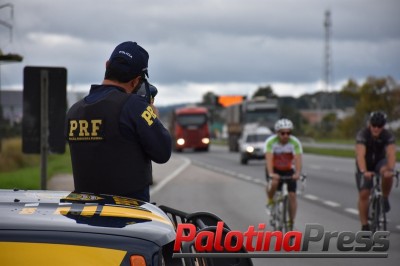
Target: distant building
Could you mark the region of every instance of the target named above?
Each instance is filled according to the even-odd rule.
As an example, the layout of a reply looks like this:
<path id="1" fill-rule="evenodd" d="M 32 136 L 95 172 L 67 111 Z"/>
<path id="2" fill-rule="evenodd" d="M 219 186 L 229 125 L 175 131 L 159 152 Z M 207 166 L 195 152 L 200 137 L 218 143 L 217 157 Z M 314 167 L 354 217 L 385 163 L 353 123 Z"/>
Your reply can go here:
<path id="1" fill-rule="evenodd" d="M 320 110 L 322 111 L 316 110 L 300 110 L 300 113 L 303 118 L 311 125 L 313 125 L 317 124 L 321 122 L 323 117 L 327 114 L 331 112 L 327 110 Z"/>
<path id="2" fill-rule="evenodd" d="M 0 90 L 0 98 L 1 106 L 3 109 L 3 115 L 5 119 L 9 121 L 12 126 L 15 123 L 19 123 L 22 121 L 23 113 L 23 90 Z M 73 104 L 81 99 L 88 94 L 85 92 L 70 92 L 70 90 L 67 94 L 67 103 L 68 109 Z"/>
<path id="3" fill-rule="evenodd" d="M 309 110 L 311 109 L 305 110 L 299 110 L 301 115 L 309 124 L 314 125 L 315 125 L 321 122 L 324 117 L 325 116 L 330 113 L 335 113 L 338 119 L 341 120 L 347 117 L 354 115 L 355 111 L 354 108 L 347 108 L 344 110 L 339 109 L 333 110 L 326 110 L 328 109 L 320 110 Z"/>
<path id="4" fill-rule="evenodd" d="M 3 110 L 3 116 L 7 121 L 8 119 L 11 125 L 12 125 L 16 123 L 20 123 L 22 120 L 23 107 L 22 102 L 23 101 L 22 97 L 22 91 L 11 91 L 13 90 L 6 91 L 2 90 L 0 93 L 1 106 Z"/>

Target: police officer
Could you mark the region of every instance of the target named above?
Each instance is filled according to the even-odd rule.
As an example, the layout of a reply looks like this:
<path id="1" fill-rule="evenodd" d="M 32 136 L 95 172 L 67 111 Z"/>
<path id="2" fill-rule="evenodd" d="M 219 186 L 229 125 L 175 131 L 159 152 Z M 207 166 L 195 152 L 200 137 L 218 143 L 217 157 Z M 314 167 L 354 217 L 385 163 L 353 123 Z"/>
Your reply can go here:
<path id="1" fill-rule="evenodd" d="M 149 54 L 135 42 L 128 41 L 120 44 L 115 48 L 106 64 L 105 76 L 101 85 L 92 85 L 89 94 L 83 99 L 74 104 L 67 113 L 66 128 L 66 135 L 70 148 L 75 190 L 75 192 L 88 192 L 117 195 L 131 197 L 145 201 L 150 201 L 149 189 L 152 179 L 152 170 L 151 161 L 158 163 L 166 163 L 171 155 L 171 138 L 169 133 L 158 118 L 158 111 L 153 104 L 153 98 L 145 93 L 137 93 L 141 87 L 147 86 L 147 91 L 155 95 L 156 89 L 146 81 Z"/>

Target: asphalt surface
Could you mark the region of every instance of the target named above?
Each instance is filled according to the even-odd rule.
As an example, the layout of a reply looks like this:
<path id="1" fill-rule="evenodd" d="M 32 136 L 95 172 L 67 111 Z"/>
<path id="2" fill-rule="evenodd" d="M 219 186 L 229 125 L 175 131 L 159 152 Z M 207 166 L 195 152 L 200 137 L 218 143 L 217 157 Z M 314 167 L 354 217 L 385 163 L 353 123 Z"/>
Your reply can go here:
<path id="1" fill-rule="evenodd" d="M 238 153 L 229 153 L 225 147 L 212 147 L 208 153 L 202 152 L 186 152 L 178 154 L 173 153 L 170 161 L 163 165 L 153 164 L 154 183 L 151 187 L 150 192 L 152 202 L 160 203 L 187 212 L 205 211 L 215 213 L 220 217 L 234 230 L 245 231 L 249 225 L 256 225 L 262 222 L 267 222 L 267 215 L 264 210 L 265 206 L 264 178 L 263 171 L 264 161 L 252 161 L 246 166 L 240 165 Z M 322 224 L 327 232 L 341 232 L 346 231 L 355 232 L 359 231 L 359 223 L 355 208 L 356 197 L 353 174 L 354 170 L 354 161 L 340 158 L 329 158 L 307 154 L 304 159 L 308 176 L 307 187 L 304 195 L 299 197 L 299 211 L 296 220 L 296 229 L 303 232 L 305 224 L 314 223 Z M 376 258 L 344 259 L 254 259 L 253 263 L 257 266 L 272 264 L 273 265 L 330 265 L 398 265 L 400 244 L 397 212 L 393 210 L 390 214 L 390 228 L 391 234 L 390 241 L 389 258 L 383 259 Z M 72 190 L 72 176 L 54 176 L 49 183 L 49 189 L 64 190 Z M 394 189 L 392 195 L 393 206 L 398 206 L 398 189 Z M 312 247 L 312 251 L 320 251 L 321 247 L 320 242 Z"/>

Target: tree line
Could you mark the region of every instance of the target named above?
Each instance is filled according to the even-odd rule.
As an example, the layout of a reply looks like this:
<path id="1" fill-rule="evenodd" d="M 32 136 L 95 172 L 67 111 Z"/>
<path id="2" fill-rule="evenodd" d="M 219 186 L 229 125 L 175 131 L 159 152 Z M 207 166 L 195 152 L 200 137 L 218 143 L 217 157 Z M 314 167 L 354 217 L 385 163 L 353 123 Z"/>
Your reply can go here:
<path id="1" fill-rule="evenodd" d="M 330 92 L 321 91 L 310 94 L 305 94 L 297 98 L 288 96 L 280 97 L 275 94 L 273 88 L 270 86 L 259 87 L 251 97 L 264 96 L 268 98 L 277 98 L 279 103 L 281 116 L 291 119 L 295 125 L 296 135 L 317 138 L 330 138 L 353 139 L 359 129 L 366 125 L 369 114 L 373 111 L 380 110 L 385 112 L 388 116 L 388 125 L 395 134 L 398 140 L 400 137 L 400 86 L 392 77 L 368 77 L 362 85 L 351 79 L 338 91 Z M 317 113 L 321 114 L 322 118 L 319 123 L 311 123 L 300 114 L 305 110 L 313 110 Z M 201 105 L 208 106 L 215 106 L 215 94 L 211 92 L 207 92 L 203 97 Z M 212 107 L 213 122 L 219 122 L 223 123 L 224 118 L 218 116 L 219 112 Z M 339 116 L 341 112 L 345 116 Z"/>
<path id="2" fill-rule="evenodd" d="M 259 87 L 251 97 L 264 96 L 268 98 L 277 98 L 279 102 L 281 116 L 289 118 L 294 122 L 296 129 L 296 134 L 300 136 L 306 136 L 316 138 L 340 138 L 349 139 L 354 138 L 356 133 L 361 127 L 365 126 L 370 112 L 377 110 L 381 110 L 387 113 L 389 124 L 397 139 L 400 139 L 400 86 L 392 77 L 368 77 L 364 83 L 360 84 L 351 79 L 338 91 L 330 92 L 319 91 L 312 94 L 305 94 L 297 98 L 288 96 L 278 97 L 271 86 Z M 216 96 L 213 92 L 207 92 L 203 97 L 199 104 L 210 108 L 212 116 L 212 122 L 219 123 L 224 123 L 224 117 L 220 116 L 220 110 L 221 106 L 217 106 L 215 102 Z M 21 124 L 11 124 L 3 116 L 2 109 L 0 105 L 0 136 L 3 138 L 21 135 Z M 320 111 L 323 115 L 321 122 L 316 124 L 310 124 L 300 113 L 301 110 L 313 110 Z M 160 107 L 160 115 L 167 116 L 176 106 Z M 340 117 L 338 111 L 345 111 L 351 110 L 350 116 Z"/>

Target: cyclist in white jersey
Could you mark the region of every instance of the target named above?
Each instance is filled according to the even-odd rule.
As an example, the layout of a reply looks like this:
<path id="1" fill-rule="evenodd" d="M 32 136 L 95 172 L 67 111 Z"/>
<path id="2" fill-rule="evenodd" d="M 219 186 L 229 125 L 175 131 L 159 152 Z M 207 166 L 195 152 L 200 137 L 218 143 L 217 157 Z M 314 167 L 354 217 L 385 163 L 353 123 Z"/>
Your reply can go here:
<path id="1" fill-rule="evenodd" d="M 267 207 L 269 208 L 274 204 L 273 199 L 274 195 L 277 190 L 281 190 L 283 182 L 287 182 L 288 186 L 290 207 L 289 217 L 289 221 L 293 226 L 297 208 L 297 200 L 296 196 L 297 180 L 300 178 L 302 166 L 302 146 L 299 140 L 295 136 L 291 135 L 293 128 L 293 123 L 287 119 L 279 119 L 275 125 L 275 134 L 269 137 L 266 141 L 265 145 L 266 167 L 266 176 L 268 184 L 266 188 L 267 198 L 268 196 Z M 284 181 L 280 180 L 280 176 L 292 176 L 292 179 Z"/>

